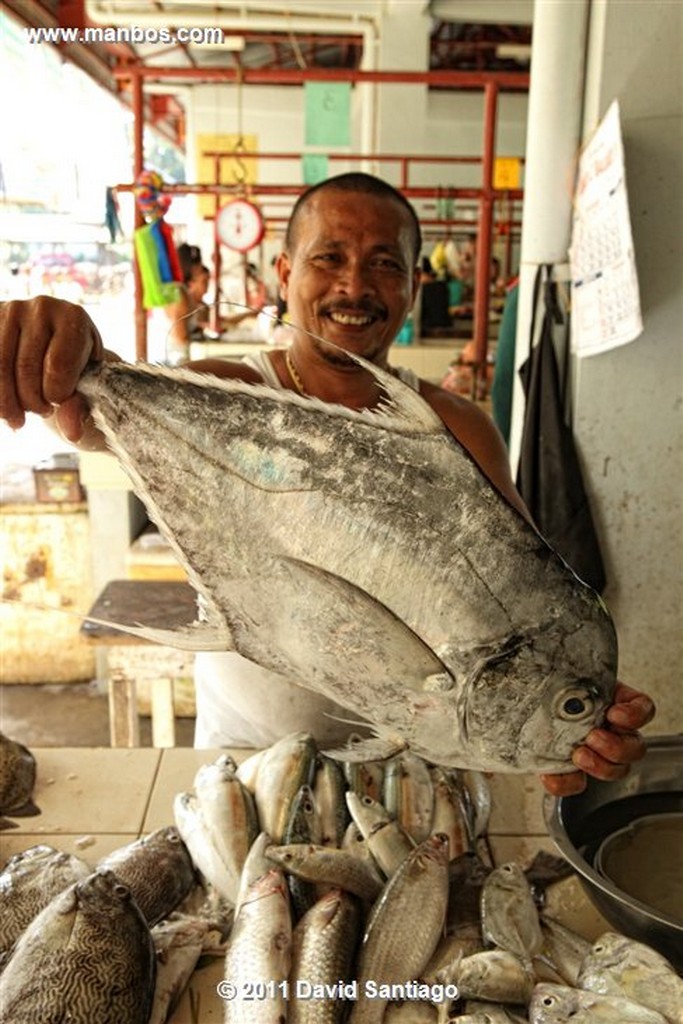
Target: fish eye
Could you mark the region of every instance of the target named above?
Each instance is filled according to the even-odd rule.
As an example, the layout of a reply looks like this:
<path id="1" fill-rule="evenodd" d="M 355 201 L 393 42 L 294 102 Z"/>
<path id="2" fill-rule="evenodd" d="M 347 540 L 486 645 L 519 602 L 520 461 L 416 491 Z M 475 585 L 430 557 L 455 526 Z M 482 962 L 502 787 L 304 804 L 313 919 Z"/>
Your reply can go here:
<path id="1" fill-rule="evenodd" d="M 113 888 L 113 891 L 115 895 L 121 898 L 126 898 L 129 894 L 129 888 L 121 883 L 117 883 Z"/>
<path id="2" fill-rule="evenodd" d="M 578 721 L 591 716 L 595 709 L 595 700 L 590 690 L 586 686 L 563 691 L 556 699 L 555 711 L 558 717 L 566 721 Z"/>

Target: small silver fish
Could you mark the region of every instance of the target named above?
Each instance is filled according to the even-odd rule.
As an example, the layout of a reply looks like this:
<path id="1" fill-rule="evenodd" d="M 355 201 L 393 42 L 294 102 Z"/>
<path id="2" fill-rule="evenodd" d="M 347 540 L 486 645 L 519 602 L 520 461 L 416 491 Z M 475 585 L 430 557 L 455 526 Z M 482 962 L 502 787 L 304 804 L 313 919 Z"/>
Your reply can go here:
<path id="1" fill-rule="evenodd" d="M 535 982 L 533 970 L 512 953 L 500 949 L 477 952 L 463 959 L 457 968 L 454 979 L 461 998 L 487 1000 L 503 1003 L 527 1004 L 533 991 Z"/>
<path id="2" fill-rule="evenodd" d="M 292 928 L 287 887 L 281 872 L 274 867 L 250 886 L 236 916 L 225 957 L 225 979 L 234 985 L 235 997 L 225 1001 L 224 1024 L 273 1024 L 287 1019 L 286 985 L 291 965 L 291 946 Z M 255 992 L 260 992 L 260 998 L 253 998 Z"/>
<path id="3" fill-rule="evenodd" d="M 370 903 L 374 902 L 382 890 L 384 883 L 376 868 L 371 867 L 369 863 L 344 850 L 312 844 L 295 843 L 290 845 L 272 846 L 266 849 L 266 856 L 286 872 L 311 882 L 324 883 L 347 891 Z"/>
<path id="4" fill-rule="evenodd" d="M 252 795 L 237 775 L 237 767 L 233 759 L 226 755 L 221 755 L 214 763 L 201 766 L 195 775 L 194 788 L 201 814 L 210 834 L 212 844 L 228 869 L 235 878 L 239 878 L 250 847 L 258 833 L 258 821 L 255 803 Z"/>
<path id="5" fill-rule="evenodd" d="M 165 1024 L 178 1004 L 199 959 L 206 945 L 213 947 L 219 943 L 220 936 L 207 920 L 175 914 L 171 918 L 156 925 L 151 931 L 156 957 L 156 979 L 153 1006 L 148 1024 Z"/>
<path id="6" fill-rule="evenodd" d="M 387 878 L 391 877 L 415 847 L 414 841 L 396 820 L 392 818 L 381 804 L 366 796 L 361 798 L 349 789 L 346 794 L 347 804 L 353 820 L 366 840 L 369 849 L 378 866 Z"/>
<path id="7" fill-rule="evenodd" d="M 666 1019 L 659 1013 L 630 1000 L 614 996 L 601 995 L 574 988 L 546 983 L 540 983 L 535 986 L 529 1008 L 529 1019 L 532 1024 L 667 1024 Z"/>
<path id="8" fill-rule="evenodd" d="M 604 995 L 620 996 L 630 999 L 659 1012 L 672 1024 L 683 1024 L 683 982 L 667 959 L 645 944 L 615 933 L 607 932 L 598 938 L 586 955 L 578 974 L 578 987 Z"/>
<path id="9" fill-rule="evenodd" d="M 320 817 L 321 835 L 321 844 L 337 847 L 341 846 L 345 831 L 349 823 L 350 819 L 344 795 L 346 786 L 343 770 L 338 763 L 319 752 L 316 757 L 313 789 L 316 806 Z"/>
<path id="10" fill-rule="evenodd" d="M 591 949 L 591 944 L 581 936 L 546 915 L 541 915 L 540 920 L 544 941 L 542 959 L 551 965 L 567 985 L 579 988 L 578 981 L 579 972 L 585 958 Z"/>
<path id="11" fill-rule="evenodd" d="M 269 747 L 260 761 L 255 786 L 255 801 L 261 829 L 269 834 L 273 842 L 281 843 L 294 798 L 302 785 L 311 783 L 313 779 L 317 749 L 312 736 L 305 731 L 287 735 Z"/>
<path id="12" fill-rule="evenodd" d="M 174 799 L 173 806 L 174 817 L 178 831 L 190 854 L 194 866 L 204 880 L 217 890 L 218 894 L 234 906 L 237 897 L 240 877 L 231 864 L 226 864 L 213 841 L 211 830 L 202 813 L 197 796 L 189 793 L 178 793 Z"/>
<path id="13" fill-rule="evenodd" d="M 343 998 L 343 986 L 351 980 L 351 968 L 357 941 L 360 916 L 358 906 L 352 897 L 338 889 L 331 889 L 314 904 L 296 925 L 292 938 L 292 963 L 289 980 L 291 994 L 287 1024 L 337 1024 L 346 1016 L 347 1006 Z"/>
<path id="14" fill-rule="evenodd" d="M 354 1003 L 351 1014 L 351 1024 L 367 1024 L 380 1020 L 389 996 L 383 997 L 381 986 L 406 982 L 417 977 L 432 956 L 444 924 L 448 892 L 448 839 L 438 834 L 429 838 L 413 850 L 387 883 L 369 917 L 358 959 L 359 999 Z M 379 988 L 377 993 L 368 987 L 368 981 Z"/>
<path id="15" fill-rule="evenodd" d="M 486 940 L 528 962 L 543 948 L 543 938 L 539 918 L 528 881 L 521 867 L 513 862 L 508 862 L 493 870 L 485 880 L 482 891 L 481 900 L 482 932 Z"/>
<path id="16" fill-rule="evenodd" d="M 283 834 L 283 845 L 300 844 L 319 844 L 321 839 L 321 827 L 312 787 L 304 783 L 300 788 L 291 804 L 289 816 Z M 296 922 L 315 903 L 317 896 L 315 886 L 296 874 L 287 874 L 287 881 L 290 893 L 293 918 Z"/>
<path id="17" fill-rule="evenodd" d="M 459 782 L 454 771 L 450 771 L 434 766 L 429 769 L 433 790 L 434 807 L 431 828 L 432 833 L 445 833 L 449 839 L 449 860 L 454 859 L 472 848 L 472 837 L 467 815 L 467 807 L 463 794 L 463 787 Z"/>
<path id="18" fill-rule="evenodd" d="M 385 769 L 384 790 L 384 804 L 387 810 L 411 837 L 416 844 L 424 841 L 431 834 L 434 809 L 434 791 L 428 767 L 423 759 L 406 750 L 388 762 Z"/>

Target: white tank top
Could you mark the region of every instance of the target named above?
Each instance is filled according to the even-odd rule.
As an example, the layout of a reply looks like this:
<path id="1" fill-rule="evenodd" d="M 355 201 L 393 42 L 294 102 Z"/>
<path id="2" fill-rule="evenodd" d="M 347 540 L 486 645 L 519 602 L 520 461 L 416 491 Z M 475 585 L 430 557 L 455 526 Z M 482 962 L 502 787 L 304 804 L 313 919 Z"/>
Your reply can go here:
<path id="1" fill-rule="evenodd" d="M 270 358 L 269 350 L 263 349 L 244 357 L 242 361 L 261 374 L 265 382 L 271 387 L 281 389 L 282 385 Z M 392 366 L 392 370 L 402 381 L 415 390 L 419 392 L 419 379 L 415 373 L 408 368 Z"/>

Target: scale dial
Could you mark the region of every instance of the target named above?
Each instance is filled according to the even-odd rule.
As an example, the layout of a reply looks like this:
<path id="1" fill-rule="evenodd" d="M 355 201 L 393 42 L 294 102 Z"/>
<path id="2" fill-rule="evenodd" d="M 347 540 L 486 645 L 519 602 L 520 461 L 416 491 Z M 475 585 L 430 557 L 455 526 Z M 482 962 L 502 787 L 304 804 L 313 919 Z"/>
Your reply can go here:
<path id="1" fill-rule="evenodd" d="M 252 203 L 244 199 L 235 199 L 222 207 L 216 218 L 216 231 L 221 242 L 233 250 L 244 253 L 258 245 L 263 237 L 265 229 L 263 218 L 259 209 Z"/>

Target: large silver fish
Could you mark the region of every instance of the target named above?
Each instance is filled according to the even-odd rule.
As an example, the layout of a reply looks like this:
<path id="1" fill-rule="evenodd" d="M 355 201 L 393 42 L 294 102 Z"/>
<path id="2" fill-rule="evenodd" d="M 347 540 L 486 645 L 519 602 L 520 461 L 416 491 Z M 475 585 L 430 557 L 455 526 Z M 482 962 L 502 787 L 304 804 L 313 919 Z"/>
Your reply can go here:
<path id="1" fill-rule="evenodd" d="M 379 380 L 387 399 L 377 410 L 356 411 L 275 389 L 183 371 L 109 363 L 85 374 L 78 387 L 157 525 L 169 539 L 207 605 L 208 622 L 179 634 L 154 633 L 161 642 L 203 649 L 230 649 L 329 697 L 371 722 L 387 741 L 383 753 L 407 747 L 434 763 L 498 771 L 570 771 L 572 750 L 602 718 L 616 682 L 616 642 L 613 624 L 600 598 L 578 578 L 488 480 L 420 396 L 390 374 L 363 363 Z M 355 756 L 367 760 L 369 751 L 356 748 Z"/>

